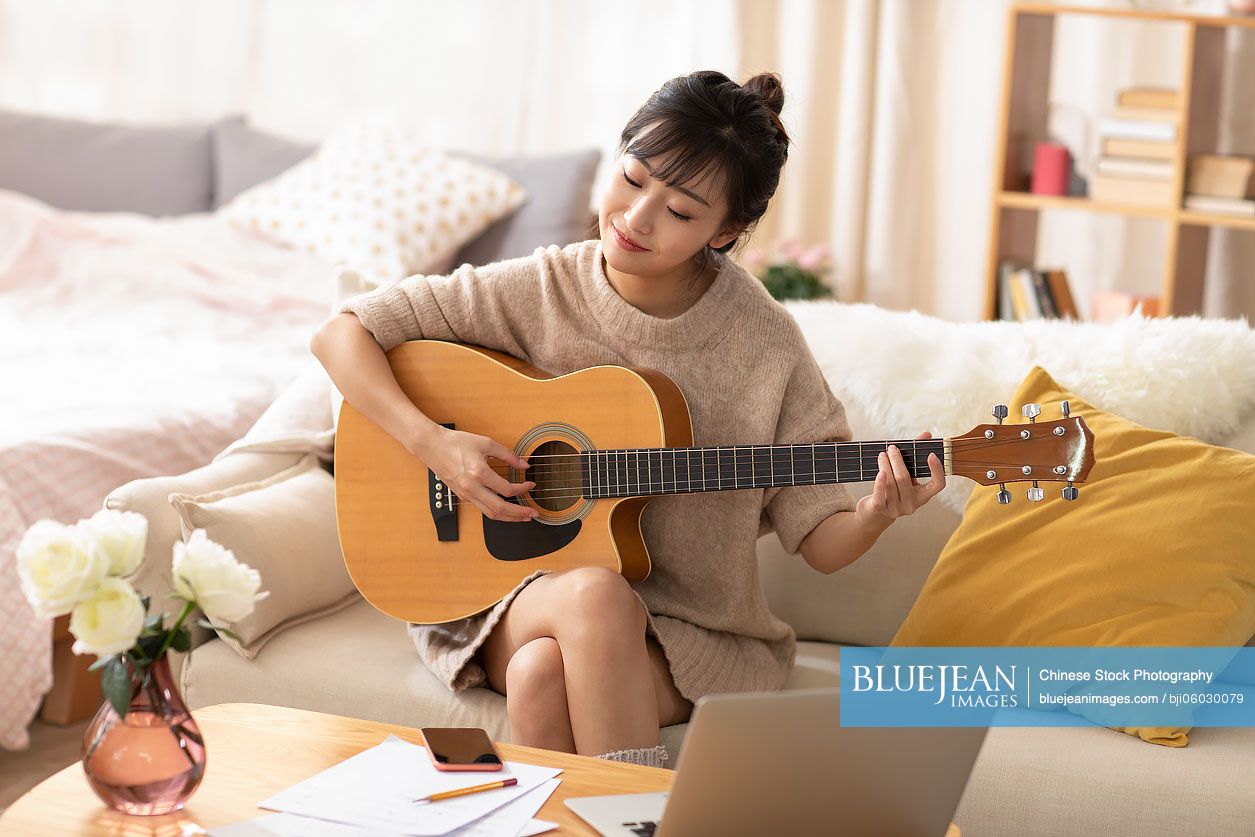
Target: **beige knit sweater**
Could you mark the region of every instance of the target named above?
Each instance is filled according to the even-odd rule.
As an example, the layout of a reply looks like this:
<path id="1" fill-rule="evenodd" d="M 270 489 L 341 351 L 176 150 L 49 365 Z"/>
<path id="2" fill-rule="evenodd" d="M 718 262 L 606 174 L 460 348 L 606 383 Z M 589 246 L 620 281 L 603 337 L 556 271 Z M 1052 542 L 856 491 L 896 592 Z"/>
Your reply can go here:
<path id="1" fill-rule="evenodd" d="M 850 439 L 843 408 L 830 391 L 792 316 L 737 262 L 721 257 L 718 276 L 701 298 L 681 316 L 665 320 L 644 313 L 620 297 L 606 279 L 600 241 L 590 240 L 478 268 L 465 264 L 447 276 L 415 276 L 346 301 L 341 310 L 354 312 L 386 351 L 406 340 L 423 338 L 462 342 L 503 351 L 557 375 L 601 364 L 644 366 L 664 372 L 681 387 L 691 412 L 695 445 L 776 444 Z M 757 572 L 756 538 L 774 528 L 786 550 L 795 554 L 802 539 L 828 515 L 855 507 L 846 486 L 831 484 L 659 496 L 645 508 L 641 528 L 654 565 L 649 578 L 633 587 L 650 613 L 649 628 L 663 647 L 679 691 L 690 700 L 711 692 L 772 690 L 783 686 L 797 650 L 794 630 L 769 612 Z M 499 604 L 472 617 L 436 626 L 409 626 L 424 663 L 453 691 L 482 684 L 487 677 L 473 655 L 527 579 Z"/>

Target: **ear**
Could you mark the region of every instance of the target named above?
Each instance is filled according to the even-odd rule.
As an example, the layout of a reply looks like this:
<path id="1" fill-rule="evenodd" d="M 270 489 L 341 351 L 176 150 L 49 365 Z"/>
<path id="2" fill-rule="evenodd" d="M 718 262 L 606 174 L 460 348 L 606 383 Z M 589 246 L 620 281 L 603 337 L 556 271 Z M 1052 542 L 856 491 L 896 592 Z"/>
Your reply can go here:
<path id="1" fill-rule="evenodd" d="M 713 249 L 718 249 L 729 244 L 737 239 L 744 229 L 739 227 L 728 227 L 721 231 L 713 238 L 709 242 L 709 246 Z"/>

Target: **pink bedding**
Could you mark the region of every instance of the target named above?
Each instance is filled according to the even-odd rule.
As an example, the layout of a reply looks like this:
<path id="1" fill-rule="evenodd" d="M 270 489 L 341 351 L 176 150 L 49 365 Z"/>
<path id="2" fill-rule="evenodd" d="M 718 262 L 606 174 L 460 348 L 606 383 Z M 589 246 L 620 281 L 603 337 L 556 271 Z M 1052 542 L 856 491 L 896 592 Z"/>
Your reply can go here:
<path id="1" fill-rule="evenodd" d="M 108 491 L 135 478 L 183 472 L 203 464 L 243 433 L 308 360 L 308 337 L 331 308 L 335 266 L 232 229 L 209 213 L 160 219 L 124 213 L 62 212 L 14 191 L 0 192 L 0 747 L 23 750 L 28 744 L 27 728 L 51 682 L 51 621 L 36 619 L 20 592 L 14 561 L 15 547 L 29 524 L 44 517 L 70 523 L 97 510 Z"/>

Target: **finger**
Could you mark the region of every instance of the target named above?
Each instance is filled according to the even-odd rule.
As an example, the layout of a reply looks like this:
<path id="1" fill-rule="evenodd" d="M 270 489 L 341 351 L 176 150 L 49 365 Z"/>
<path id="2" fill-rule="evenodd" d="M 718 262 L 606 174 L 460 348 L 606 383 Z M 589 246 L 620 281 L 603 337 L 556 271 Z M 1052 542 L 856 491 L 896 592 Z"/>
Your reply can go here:
<path id="1" fill-rule="evenodd" d="M 490 467 L 486 467 L 486 471 L 477 477 L 482 484 L 496 494 L 503 496 L 514 496 L 516 484 L 511 482 L 499 474 Z"/>
<path id="2" fill-rule="evenodd" d="M 930 431 L 925 431 L 915 438 L 918 440 L 931 439 L 932 435 Z"/>
<path id="3" fill-rule="evenodd" d="M 888 455 L 889 462 L 892 469 L 893 476 L 899 489 L 900 494 L 906 495 L 913 484 L 911 474 L 904 460 L 900 451 L 896 445 L 890 445 Z"/>
<path id="4" fill-rule="evenodd" d="M 929 499 L 937 494 L 944 488 L 946 483 L 944 470 L 940 458 L 934 453 L 929 453 L 928 462 L 930 473 L 930 480 L 923 487 L 922 495 L 925 499 Z"/>
<path id="5" fill-rule="evenodd" d="M 532 508 L 510 503 L 488 490 L 481 487 L 480 499 L 482 504 L 481 508 L 489 509 L 488 516 L 492 519 L 509 522 L 520 522 L 532 519 L 534 515 Z"/>
<path id="6" fill-rule="evenodd" d="M 525 470 L 530 466 L 527 462 L 513 451 L 494 441 L 488 452 L 489 455 L 508 465 Z"/>
<path id="7" fill-rule="evenodd" d="M 887 511 L 896 513 L 900 500 L 897 483 L 894 477 L 891 464 L 887 453 L 882 452 L 878 455 L 879 469 L 878 478 L 884 480 L 885 507 Z"/>

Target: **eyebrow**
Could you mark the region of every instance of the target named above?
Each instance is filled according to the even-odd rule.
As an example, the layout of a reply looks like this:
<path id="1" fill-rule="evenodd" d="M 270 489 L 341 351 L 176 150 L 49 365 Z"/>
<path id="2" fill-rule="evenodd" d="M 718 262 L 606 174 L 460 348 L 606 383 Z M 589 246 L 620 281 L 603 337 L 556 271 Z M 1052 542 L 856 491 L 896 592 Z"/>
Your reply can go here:
<path id="1" fill-rule="evenodd" d="M 708 208 L 711 208 L 711 204 L 699 194 L 691 190 L 684 187 L 668 183 L 668 186 L 682 193 Z M 644 166 L 651 176 L 653 176 L 653 169 L 646 160 L 633 157 Z"/>

